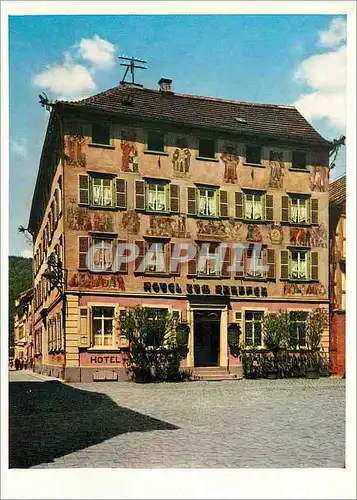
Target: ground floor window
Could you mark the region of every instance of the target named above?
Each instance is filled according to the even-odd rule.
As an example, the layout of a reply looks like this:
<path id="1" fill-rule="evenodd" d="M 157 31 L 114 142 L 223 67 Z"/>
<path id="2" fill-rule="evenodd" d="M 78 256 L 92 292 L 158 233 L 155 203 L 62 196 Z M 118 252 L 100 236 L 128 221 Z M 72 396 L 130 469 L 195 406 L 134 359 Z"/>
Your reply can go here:
<path id="1" fill-rule="evenodd" d="M 245 311 L 245 344 L 248 345 L 262 346 L 262 330 L 263 312 L 257 311 Z"/>
<path id="2" fill-rule="evenodd" d="M 308 313 L 304 311 L 291 311 L 290 314 L 290 345 L 294 348 L 306 347 L 306 337 L 307 323 Z"/>
<path id="3" fill-rule="evenodd" d="M 114 330 L 114 307 L 92 307 L 92 329 L 94 342 L 94 346 L 113 346 Z"/>

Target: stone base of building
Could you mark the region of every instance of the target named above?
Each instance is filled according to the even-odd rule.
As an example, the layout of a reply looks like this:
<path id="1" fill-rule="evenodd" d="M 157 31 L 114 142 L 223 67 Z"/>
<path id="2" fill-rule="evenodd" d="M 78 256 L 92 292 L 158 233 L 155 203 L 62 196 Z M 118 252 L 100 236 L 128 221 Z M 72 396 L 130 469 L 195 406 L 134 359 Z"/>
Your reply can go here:
<path id="1" fill-rule="evenodd" d="M 233 375 L 234 375 L 235 378 L 239 379 L 243 378 L 243 369 L 242 365 L 237 365 L 235 366 L 230 366 L 229 369 L 229 373 Z"/>

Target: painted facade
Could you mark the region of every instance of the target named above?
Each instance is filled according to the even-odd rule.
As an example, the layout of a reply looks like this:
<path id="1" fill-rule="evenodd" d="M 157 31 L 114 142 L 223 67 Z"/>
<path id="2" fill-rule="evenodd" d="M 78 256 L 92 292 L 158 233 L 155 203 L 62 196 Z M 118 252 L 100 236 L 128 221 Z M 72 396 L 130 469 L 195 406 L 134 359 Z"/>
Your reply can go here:
<path id="1" fill-rule="evenodd" d="M 297 145 L 277 136 L 269 140 L 233 134 L 189 127 L 167 123 L 152 127 L 149 122 L 111 117 L 107 144 L 94 143 L 94 116 L 78 111 L 75 107 L 61 111 L 64 125 L 62 138 L 67 155 L 58 154 L 58 162 L 52 165 L 49 194 L 42 213 L 32 212 L 35 235 L 34 330 L 36 337 L 36 370 L 75 381 L 91 381 L 99 366 L 116 372 L 119 378 L 126 378 L 123 362 L 127 346 L 118 329 L 116 320 L 121 310 L 138 305 L 175 311 L 190 325 L 189 353 L 183 365 L 192 368 L 207 363 L 225 368 L 233 374 L 242 374 L 241 363 L 228 350 L 227 329 L 229 324 L 240 322 L 243 343 L 249 327 L 249 312 L 269 312 L 283 308 L 308 311 L 316 307 L 328 308 L 328 250 L 326 246 L 328 222 L 328 194 L 312 169 L 327 169 L 328 145 L 316 145 L 303 141 Z M 245 258 L 242 272 L 226 271 L 233 252 L 226 254 L 227 261 L 220 274 L 212 274 L 208 268 L 201 272 L 197 261 L 180 262 L 177 272 L 171 273 L 168 264 L 172 244 L 178 242 L 194 244 L 198 249 L 205 242 L 214 245 L 223 241 L 229 245 L 256 243 L 261 245 L 261 258 L 269 270 L 258 274 Z M 163 245 L 163 267 L 158 273 L 150 269 L 138 273 L 134 262 L 124 263 L 119 271 L 103 270 L 94 272 L 86 268 L 85 256 L 94 242 L 105 242 L 105 248 L 93 257 L 99 266 L 105 261 L 110 266 L 109 250 L 121 242 L 137 243 L 141 249 L 156 241 Z M 54 322 L 64 305 L 56 290 L 49 287 L 42 275 L 46 267 L 46 259 L 54 251 L 65 269 L 65 321 L 58 327 Z M 290 220 L 291 202 L 308 199 L 309 216 L 302 228 Z M 290 263 L 301 253 L 309 256 L 304 278 L 294 279 Z M 214 152 L 212 158 L 201 156 L 200 139 L 213 136 Z M 295 148 L 306 153 L 306 170 L 292 168 Z M 75 120 L 83 135 L 74 149 L 70 131 Z M 248 148 L 259 147 L 260 164 L 247 161 Z M 313 155 L 325 158 L 323 164 L 312 167 Z M 55 333 L 51 333 L 52 351 L 50 355 L 48 325 L 52 321 Z M 327 331 L 323 338 L 324 349 L 328 351 L 329 336 Z M 209 315 L 214 311 L 216 318 L 209 328 Z M 47 146 L 61 149 L 61 140 Z M 149 148 L 151 140 L 156 150 Z M 157 137 L 150 136 L 152 129 Z"/>

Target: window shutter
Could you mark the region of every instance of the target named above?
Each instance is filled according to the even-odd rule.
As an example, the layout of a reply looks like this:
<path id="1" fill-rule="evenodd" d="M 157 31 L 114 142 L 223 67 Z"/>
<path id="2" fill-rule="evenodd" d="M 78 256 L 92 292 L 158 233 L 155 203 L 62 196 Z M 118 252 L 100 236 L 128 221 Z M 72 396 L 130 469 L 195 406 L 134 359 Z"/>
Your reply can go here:
<path id="1" fill-rule="evenodd" d="M 179 213 L 180 211 L 180 199 L 179 201 L 180 190 L 179 186 L 171 183 L 170 188 L 170 211 L 173 213 Z"/>
<path id="2" fill-rule="evenodd" d="M 266 249 L 266 262 L 268 267 L 267 276 L 268 279 L 274 279 L 275 277 L 275 249 L 271 249 L 270 248 Z"/>
<path id="3" fill-rule="evenodd" d="M 282 196 L 282 221 L 285 222 L 289 222 L 289 197 L 287 196 Z"/>
<path id="4" fill-rule="evenodd" d="M 145 256 L 145 250 L 146 246 L 145 241 L 141 240 L 136 240 L 135 243 L 138 246 L 139 252 L 134 262 L 134 272 L 138 272 L 137 270 L 139 267 Z M 142 272 L 144 271 L 139 271 Z"/>
<path id="5" fill-rule="evenodd" d="M 196 203 L 196 188 L 189 187 L 187 188 L 188 200 L 188 209 L 187 211 L 188 215 L 195 215 L 197 214 Z"/>
<path id="6" fill-rule="evenodd" d="M 197 251 L 195 255 L 191 260 L 188 261 L 188 275 L 192 276 L 197 274 Z M 199 248 L 196 247 L 196 250 L 199 251 Z"/>
<path id="7" fill-rule="evenodd" d="M 127 195 L 126 180 L 117 178 L 116 181 L 116 204 L 117 208 L 127 209 L 126 208 L 127 204 Z"/>
<path id="8" fill-rule="evenodd" d="M 266 194 L 266 207 L 265 216 L 266 220 L 271 221 L 275 220 L 274 219 L 274 211 L 273 209 L 274 199 L 273 195 Z"/>
<path id="9" fill-rule="evenodd" d="M 88 269 L 87 262 L 87 256 L 89 249 L 89 238 L 90 237 L 87 236 L 83 237 L 79 237 L 79 264 L 78 268 L 84 270 Z"/>
<path id="10" fill-rule="evenodd" d="M 314 280 L 318 280 L 319 273 L 318 272 L 318 252 L 311 252 L 311 279 Z"/>
<path id="11" fill-rule="evenodd" d="M 88 308 L 86 307 L 80 307 L 79 310 L 79 324 L 78 339 L 78 343 L 79 347 L 89 347 L 90 345 L 90 330 L 89 319 Z"/>
<path id="12" fill-rule="evenodd" d="M 145 182 L 143 181 L 136 181 L 135 184 L 135 206 L 137 210 L 145 210 L 146 206 L 145 199 Z"/>
<path id="13" fill-rule="evenodd" d="M 247 258 L 246 257 L 247 249 L 244 249 L 242 253 L 241 251 L 240 269 L 235 271 L 235 276 L 240 278 L 244 277 L 246 268 L 246 262 Z"/>
<path id="14" fill-rule="evenodd" d="M 79 175 L 79 203 L 82 204 L 88 205 L 89 203 L 89 176 L 87 175 Z"/>
<path id="15" fill-rule="evenodd" d="M 122 274 L 127 274 L 128 272 L 128 258 L 127 260 L 128 253 L 128 249 L 125 249 L 124 254 L 124 260 L 122 257 L 121 260 L 120 265 L 118 271 Z M 127 243 L 127 241 L 125 240 L 119 240 L 119 238 L 117 242 L 118 244 L 118 245 Z"/>
<path id="16" fill-rule="evenodd" d="M 281 268 L 280 279 L 285 280 L 285 279 L 289 279 L 289 251 L 287 250 L 281 250 L 280 255 L 280 264 Z"/>
<path id="17" fill-rule="evenodd" d="M 221 190 L 219 191 L 220 199 L 220 216 L 223 217 L 228 217 L 228 196 L 227 191 Z"/>
<path id="18" fill-rule="evenodd" d="M 179 257 L 173 257 L 174 247 L 175 247 L 175 243 L 170 243 L 170 274 L 173 275 L 180 275 L 181 273 L 181 258 Z"/>
<path id="19" fill-rule="evenodd" d="M 236 192 L 235 195 L 235 217 L 239 219 L 243 218 L 243 193 L 241 192 Z"/>
<path id="20" fill-rule="evenodd" d="M 312 198 L 311 201 L 311 223 L 314 224 L 318 224 L 318 204 L 319 206 L 318 199 L 316 198 Z"/>
<path id="21" fill-rule="evenodd" d="M 220 253 L 220 257 L 222 260 L 222 268 L 221 275 L 224 277 L 230 277 L 230 273 L 228 270 L 229 265 L 230 267 L 231 261 L 231 249 L 230 247 L 226 247 L 225 250 L 224 254 Z"/>

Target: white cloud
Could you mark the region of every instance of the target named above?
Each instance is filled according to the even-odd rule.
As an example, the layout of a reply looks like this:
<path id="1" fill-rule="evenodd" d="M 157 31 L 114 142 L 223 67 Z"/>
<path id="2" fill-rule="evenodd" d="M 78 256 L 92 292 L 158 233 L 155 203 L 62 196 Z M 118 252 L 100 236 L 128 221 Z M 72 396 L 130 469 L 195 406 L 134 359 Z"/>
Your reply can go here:
<path id="1" fill-rule="evenodd" d="M 82 38 L 77 46 L 79 56 L 83 58 L 84 60 L 89 61 L 92 65 L 105 68 L 108 68 L 113 66 L 115 62 L 115 49 L 114 45 L 107 41 L 101 38 L 97 35 L 94 35 L 92 39 L 86 38 Z"/>
<path id="2" fill-rule="evenodd" d="M 27 141 L 24 139 L 14 139 L 11 143 L 11 148 L 14 153 L 18 156 L 22 158 L 25 158 L 27 154 L 28 149 L 27 146 Z"/>
<path id="3" fill-rule="evenodd" d="M 22 257 L 27 258 L 32 258 L 33 256 L 33 254 L 32 249 L 25 249 L 22 253 Z"/>
<path id="4" fill-rule="evenodd" d="M 310 57 L 301 62 L 294 75 L 294 80 L 311 88 L 311 91 L 300 96 L 294 104 L 307 120 L 323 118 L 327 119 L 331 124 L 339 129 L 343 133 L 345 128 L 346 110 L 345 98 L 346 88 L 346 46 L 344 45 L 336 50 L 321 54 L 317 54 Z"/>
<path id="5" fill-rule="evenodd" d="M 62 65 L 54 64 L 42 72 L 36 75 L 33 79 L 33 84 L 37 86 L 52 92 L 51 98 L 60 98 L 66 100 L 74 100 L 80 98 L 85 93 L 94 91 L 96 89 L 96 85 L 90 72 L 86 67 L 73 61 L 73 60 L 69 53 L 65 53 L 65 60 Z"/>
<path id="6" fill-rule="evenodd" d="M 336 47 L 342 43 L 346 41 L 347 27 L 346 23 L 346 19 L 341 17 L 337 17 L 332 20 L 328 29 L 324 31 L 319 32 L 319 45 L 327 48 Z"/>

